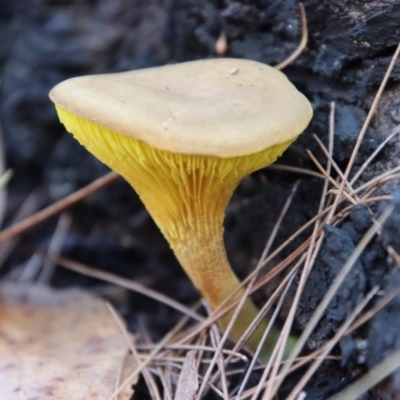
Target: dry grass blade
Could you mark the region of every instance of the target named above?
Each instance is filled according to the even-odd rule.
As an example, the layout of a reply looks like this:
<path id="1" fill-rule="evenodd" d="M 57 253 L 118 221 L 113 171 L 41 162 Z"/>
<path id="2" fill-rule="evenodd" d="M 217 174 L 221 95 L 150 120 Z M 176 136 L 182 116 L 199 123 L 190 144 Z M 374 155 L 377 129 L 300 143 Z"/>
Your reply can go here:
<path id="1" fill-rule="evenodd" d="M 355 200 L 351 199 L 350 195 L 355 196 L 356 200 L 359 200 L 356 195 L 350 183 L 346 179 L 344 175 L 337 164 L 333 159 L 332 152 L 327 150 L 321 140 L 315 135 L 313 137 L 316 141 L 327 158 L 329 166 L 333 166 L 336 172 L 340 178 L 346 182 L 346 185 L 350 193 L 348 196 L 351 200 L 351 202 L 355 203 Z M 339 189 L 339 185 L 330 177 L 330 170 L 325 172 L 322 172 L 326 179 L 329 179 L 332 184 Z M 313 160 L 319 169 L 321 168 L 316 164 L 319 164 L 315 157 L 311 155 Z M 309 149 L 307 152 L 310 155 Z"/>
<path id="2" fill-rule="evenodd" d="M 207 319 L 183 339 L 182 342 L 189 340 L 193 336 L 198 334 L 206 327 L 215 322 L 227 312 L 235 307 L 239 302 L 239 300 L 231 301 L 233 295 L 237 293 L 237 291 L 249 282 L 260 270 L 256 268 L 248 277 L 244 279 L 235 291 L 218 307 L 214 311 L 213 315 Z M 251 295 L 253 293 L 277 276 L 300 256 L 308 248 L 311 239 L 310 238 L 305 241 L 289 256 L 277 265 L 256 284 L 250 292 Z M 306 229 L 325 214 L 327 214 L 329 210 L 325 210 L 320 214 L 319 214 L 306 223 L 297 231 L 292 235 L 270 255 L 266 258 L 260 267 L 260 269 L 273 259 L 298 236 Z"/>
<path id="3" fill-rule="evenodd" d="M 41 191 L 36 189 L 29 194 L 20 207 L 13 218 L 12 223 L 18 224 L 19 221 L 23 220 L 37 211 L 40 206 L 41 200 Z M 16 237 L 15 239 L 0 244 L 0 268 L 13 250 L 17 241 Z"/>
<path id="4" fill-rule="evenodd" d="M 301 296 L 307 281 L 309 275 L 311 271 L 323 240 L 324 234 L 320 231 L 321 219 L 316 219 L 308 250 L 304 255 L 305 257 L 305 263 L 291 308 L 284 326 L 284 330 L 286 331 L 286 341 L 289 334 Z M 281 345 L 281 347 L 277 354 L 272 370 L 269 382 L 268 382 L 263 398 L 268 399 L 274 389 L 273 384 L 278 374 L 278 369 L 283 356 L 284 346 L 287 344 L 285 340 Z M 335 104 L 331 102 L 329 124 L 329 146 L 327 170 L 330 174 L 332 164 L 331 164 L 334 141 L 334 128 Z M 328 188 L 328 180 L 326 179 L 323 186 L 322 194 L 319 206 L 318 213 L 322 217 L 322 212 L 325 205 Z M 320 235 L 318 240 L 317 242 L 318 235 Z"/>
<path id="5" fill-rule="evenodd" d="M 266 258 L 272 246 L 284 218 L 288 211 L 299 186 L 300 182 L 298 180 L 293 186 L 291 191 L 285 202 L 266 244 L 255 271 L 260 270 L 260 269 Z M 275 300 L 275 294 L 278 295 L 281 291 L 279 287 L 278 288 L 268 301 L 261 309 L 257 317 L 247 329 L 235 346 L 233 351 L 239 351 L 257 327 L 262 319 L 264 318 Z M 253 362 L 255 362 L 268 335 L 271 330 L 276 317 L 273 316 L 269 323 L 257 350 L 255 357 L 253 358 Z M 257 272 L 250 281 L 242 298 L 247 298 L 258 276 Z M 210 381 L 213 383 L 217 380 L 220 374 L 219 370 Z M 232 359 L 230 355 L 225 362 L 224 367 L 228 365 Z M 293 276 L 292 271 L 289 275 Z"/>
<path id="6" fill-rule="evenodd" d="M 140 362 L 136 348 L 131 336 L 127 330 L 123 321 L 114 308 L 109 302 L 105 302 L 106 305 L 112 316 L 116 322 L 118 327 L 122 333 L 131 352 L 137 362 L 138 365 Z M 144 369 L 143 374 L 148 373 L 147 369 Z M 118 380 L 116 389 L 119 387 L 120 383 Z M 136 379 L 135 381 L 131 382 L 131 385 L 137 381 Z"/>
<path id="7" fill-rule="evenodd" d="M 329 206 L 315 216 L 301 227 L 276 249 L 250 274 L 244 279 L 233 293 L 222 303 L 214 310 L 214 314 L 205 321 L 196 329 L 191 332 L 184 340 L 188 340 L 193 336 L 198 334 L 206 327 L 217 320 L 227 312 L 238 304 L 239 300 L 231 301 L 233 296 L 252 279 L 266 265 L 270 262 L 278 255 L 295 239 L 303 232 L 330 211 L 331 211 L 333 206 Z M 309 238 L 300 245 L 295 252 L 294 252 L 276 266 L 255 285 L 249 294 L 252 294 L 282 272 L 286 267 L 296 260 L 310 245 L 311 238 Z"/>
<path id="8" fill-rule="evenodd" d="M 299 174 L 306 175 L 319 178 L 321 179 L 325 179 L 323 175 L 317 172 L 309 170 L 307 170 L 303 168 L 295 167 L 287 165 L 277 163 L 269 166 L 268 169 L 276 170 L 281 171 L 293 173 L 297 173 Z"/>
<path id="9" fill-rule="evenodd" d="M 387 250 L 389 254 L 393 259 L 395 263 L 396 263 L 399 268 L 400 266 L 400 255 L 393 247 L 389 246 L 387 246 Z"/>
<path id="10" fill-rule="evenodd" d="M 125 378 L 133 369 L 137 362 L 133 357 L 133 356 L 128 349 L 118 369 L 118 374 L 115 381 L 114 390 L 118 388 L 120 384 Z M 133 383 L 122 392 L 120 394 L 116 400 L 130 400 L 134 391 L 134 386 L 137 382 L 131 382 Z"/>
<path id="11" fill-rule="evenodd" d="M 324 348 L 319 358 L 315 360 L 288 396 L 286 400 L 296 400 L 300 394 L 307 382 L 311 378 L 318 368 L 326 358 L 326 357 L 332 350 L 334 346 L 338 343 L 357 316 L 365 307 L 369 302 L 376 294 L 379 288 L 378 287 L 374 287 L 354 310 L 351 314 L 337 331 L 333 338 L 329 342 Z"/>
<path id="12" fill-rule="evenodd" d="M 307 149 L 306 152 L 311 159 L 319 170 L 320 170 L 322 174 L 325 178 L 327 182 L 331 183 L 337 190 L 336 193 L 340 190 L 340 186 L 330 175 L 322 166 L 316 158 L 311 152 L 311 151 Z M 343 194 L 349 202 L 353 204 L 357 204 L 356 199 L 355 201 L 347 191 L 343 190 Z"/>
<path id="13" fill-rule="evenodd" d="M 3 224 L 7 208 L 7 185 L 10 180 L 11 180 L 13 173 L 11 169 L 10 169 L 0 174 L 0 226 L 4 225 Z M 0 160 L 0 164 L 1 166 L 1 162 Z"/>
<path id="14" fill-rule="evenodd" d="M 336 395 L 328 400 L 355 400 L 359 399 L 362 395 L 372 388 L 381 381 L 396 371 L 400 368 L 400 348 L 367 373 L 361 378 L 349 386 L 340 393 Z"/>
<path id="15" fill-rule="evenodd" d="M 18 278 L 18 283 L 31 283 L 35 281 L 42 284 L 48 284 L 52 276 L 54 269 L 54 264 L 49 259 L 43 260 L 38 251 L 22 266 L 22 270 Z M 72 221 L 70 216 L 64 212 L 59 219 L 49 245 L 48 251 L 56 255 L 60 254 L 70 227 Z"/>
<path id="16" fill-rule="evenodd" d="M 234 313 L 217 347 L 212 360 L 204 376 L 203 380 L 195 400 L 200 400 L 201 396 L 205 390 L 214 367 L 217 362 L 220 355 L 223 347 L 227 340 L 231 330 L 236 321 L 241 310 L 246 300 L 244 295 L 240 300 Z"/>
<path id="17" fill-rule="evenodd" d="M 400 292 L 400 289 L 396 290 L 393 290 L 389 293 L 376 305 L 369 310 L 352 324 L 346 332 L 346 335 L 348 335 L 370 319 L 375 315 L 382 309 L 392 301 L 393 301 Z"/>
<path id="18" fill-rule="evenodd" d="M 271 233 L 269 237 L 266 245 L 261 256 L 257 267 L 259 267 L 263 264 L 269 253 L 275 240 L 279 230 L 282 224 L 282 222 L 286 215 L 289 209 L 291 204 L 300 184 L 300 181 L 296 181 L 292 188 L 290 193 L 285 202 Z"/>
<path id="19" fill-rule="evenodd" d="M 122 382 L 120 386 L 107 400 L 115 400 L 116 398 L 132 380 L 142 372 L 144 368 L 146 368 L 153 360 L 155 356 L 156 356 L 166 343 L 168 343 L 181 328 L 187 323 L 188 317 L 185 317 L 168 333 L 164 337 L 156 346 L 151 352 L 145 360 L 139 364 L 139 365 L 131 375 L 123 382 Z"/>
<path id="20" fill-rule="evenodd" d="M 355 191 L 357 193 L 363 192 L 380 185 L 390 180 L 400 177 L 400 166 L 398 166 L 394 168 L 379 175 L 362 185 L 358 187 Z"/>
<path id="21" fill-rule="evenodd" d="M 375 306 L 370 310 L 356 320 L 349 328 L 345 333 L 345 336 L 349 334 L 366 322 L 371 318 L 378 312 L 393 300 L 397 295 L 399 291 L 392 291 Z M 321 355 L 325 348 L 331 342 L 327 342 L 323 347 L 314 351 L 306 356 L 298 358 L 296 363 L 290 368 L 289 373 L 293 372 L 297 370 L 308 363 L 320 359 L 323 361 L 327 359 L 337 359 L 337 357 L 329 357 L 331 356 L 322 357 Z M 258 386 L 255 387 L 248 390 L 237 400 L 243 400 L 251 397 L 256 391 L 258 395 L 267 385 L 266 376 L 260 379 Z M 276 377 L 276 380 L 282 377 L 282 373 Z"/>
<path id="22" fill-rule="evenodd" d="M 147 365 L 142 371 L 143 376 L 150 393 L 152 400 L 161 400 L 161 395 L 157 384 L 155 378 Z M 145 325 L 142 322 L 142 318 L 138 318 L 138 333 L 139 335 L 145 343 L 153 343 Z M 136 359 L 139 359 L 139 355 L 135 348 L 133 351 Z M 166 393 L 164 391 L 164 399 Z"/>
<path id="23" fill-rule="evenodd" d="M 12 174 L 11 170 L 6 171 L 6 166 L 4 149 L 3 140 L 3 135 L 1 127 L 0 128 L 0 178 L 2 182 L 0 185 L 0 226 L 2 226 L 6 210 L 7 200 L 7 194 L 6 185 Z"/>
<path id="24" fill-rule="evenodd" d="M 362 174 L 368 166 L 375 158 L 379 153 L 386 145 L 392 138 L 400 133 L 400 131 L 397 131 L 392 134 L 385 139 L 375 150 L 371 155 L 363 164 L 350 181 L 350 185 L 353 185 L 358 179 Z"/>
<path id="25" fill-rule="evenodd" d="M 200 399 L 201 396 L 205 389 L 206 384 L 210 377 L 212 372 L 212 370 L 216 363 L 223 346 L 227 338 L 232 327 L 235 322 L 240 311 L 247 297 L 252 291 L 250 291 L 250 285 L 246 290 L 245 294 L 240 300 L 238 304 L 234 314 L 221 340 L 208 369 L 205 376 L 196 399 Z M 286 202 L 281 214 L 280 218 L 278 218 L 278 224 L 280 224 L 289 206 L 293 196 L 297 188 L 297 184 L 295 184 L 289 197 Z M 264 251 L 259 264 L 255 271 L 259 270 L 263 264 L 263 258 L 265 258 L 269 249 L 272 244 L 272 240 L 269 240 Z M 263 315 L 268 311 L 263 309 L 259 314 L 260 318 L 253 322 L 254 327 L 256 327 L 262 315 Z M 253 325 L 245 332 L 244 337 L 248 336 L 253 328 Z M 256 272 L 252 277 L 250 283 L 253 284 L 257 276 Z M 269 331 L 272 327 L 272 322 L 268 326 L 266 334 L 264 336 L 266 338 Z M 218 313 L 211 321 L 215 322 L 221 313 Z M 201 325 L 204 329 L 207 323 L 212 323 L 207 320 Z M 215 377 L 209 381 L 214 382 Z M 237 350 L 237 347 L 235 346 L 234 350 Z M 238 303 L 234 302 L 233 306 Z"/>
<path id="26" fill-rule="evenodd" d="M 257 349 L 256 355 L 253 359 L 250 365 L 242 382 L 238 392 L 237 397 L 238 398 L 242 395 L 252 372 L 253 372 L 257 359 L 257 357 L 260 353 L 263 345 L 266 339 L 268 329 L 264 334 Z M 271 318 L 268 328 L 274 324 L 277 317 L 283 305 L 283 302 L 287 294 L 295 276 L 294 273 L 291 278 L 286 285 L 285 289 L 281 295 L 278 303 Z M 261 377 L 260 382 L 264 382 L 264 381 L 268 375 L 271 364 L 274 359 L 275 354 L 279 349 L 278 343 L 277 344 L 264 371 L 262 378 Z M 258 392 L 252 397 L 255 399 L 257 398 Z"/>
<path id="27" fill-rule="evenodd" d="M 72 221 L 72 217 L 67 213 L 62 213 L 59 219 L 55 230 L 52 238 L 49 245 L 48 252 L 52 254 L 57 254 L 58 256 L 61 252 L 68 234 Z M 53 274 L 55 268 L 54 264 L 49 260 L 45 260 L 42 267 L 40 274 L 38 278 L 38 282 L 45 284 L 49 283 Z"/>
<path id="28" fill-rule="evenodd" d="M 162 385 L 163 395 L 163 399 L 166 400 L 173 400 L 172 389 L 172 382 L 174 378 L 175 381 L 175 377 L 173 378 L 173 373 L 170 368 L 157 367 L 155 371 L 159 377 L 160 380 Z"/>
<path id="29" fill-rule="evenodd" d="M 199 349 L 198 351 L 198 355 L 196 363 L 196 369 L 199 370 L 203 360 L 204 354 L 206 350 L 202 348 L 205 347 L 208 337 L 208 332 L 205 330 L 198 335 L 198 339 L 196 345 Z M 213 348 L 213 351 L 215 351 L 215 348 Z M 247 361 L 247 357 L 246 359 L 245 363 Z"/>
<path id="30" fill-rule="evenodd" d="M 290 193 L 287 198 L 269 237 L 259 261 L 255 270 L 259 271 L 270 251 L 275 240 L 279 230 L 286 215 L 289 209 L 295 195 L 298 189 L 300 181 L 296 181 L 292 188 Z M 238 342 L 239 346 L 235 346 L 236 350 L 240 349 L 259 325 L 261 321 L 269 310 L 268 301 L 260 311 L 257 317 L 248 328 Z M 249 283 L 247 287 L 243 296 L 247 298 L 250 294 L 258 276 L 257 272 L 252 278 Z M 272 325 L 268 324 L 271 325 L 264 335 L 265 337 L 264 342 L 266 339 L 268 334 L 267 332 L 272 329 Z M 230 358 L 227 359 L 226 365 L 230 362 Z"/>
<path id="31" fill-rule="evenodd" d="M 399 56 L 400 52 L 400 43 L 399 43 L 383 78 L 377 93 L 375 97 L 365 120 L 357 139 L 356 143 L 354 147 L 349 161 L 347 166 L 342 180 L 340 186 L 338 194 L 335 198 L 334 203 L 329 215 L 329 220 L 331 220 L 334 214 L 341 199 L 342 193 L 354 164 L 355 159 L 357 155 L 362 142 L 369 126 L 373 116 L 376 110 L 380 99 L 388 81 L 392 71 Z"/>
<path id="32" fill-rule="evenodd" d="M 229 396 L 227 380 L 223 354 L 222 351 L 219 354 L 218 360 L 217 360 L 220 377 L 219 386 L 221 386 L 224 400 L 229 400 Z M 210 332 L 210 336 L 211 342 L 214 348 L 217 349 L 221 339 L 218 330 L 217 326 L 215 324 L 211 326 Z"/>
<path id="33" fill-rule="evenodd" d="M 344 176 L 341 170 L 337 164 L 334 160 L 332 154 L 332 149 L 327 149 L 321 140 L 317 135 L 313 134 L 313 138 L 317 143 L 322 151 L 326 157 L 328 161 L 328 167 L 326 172 L 327 176 L 331 177 L 330 176 L 331 168 L 333 167 L 338 175 L 344 180 Z M 348 185 L 349 189 L 351 190 L 350 186 Z M 324 173 L 324 177 L 326 178 L 326 176 Z"/>
<path id="34" fill-rule="evenodd" d="M 390 215 L 394 209 L 393 205 L 389 205 L 377 220 L 377 223 L 370 227 L 369 229 L 358 244 L 353 252 L 342 268 L 314 313 L 311 319 L 302 333 L 289 357 L 287 362 L 282 369 L 281 374 L 281 378 L 275 383 L 273 391 L 270 398 L 272 398 L 275 394 L 283 380 L 293 363 L 295 358 L 299 355 L 303 347 L 322 316 L 325 310 L 335 295 L 340 286 L 367 245 L 378 230 Z"/>
<path id="35" fill-rule="evenodd" d="M 268 301 L 264 304 L 259 313 L 257 320 L 265 317 L 265 316 L 270 310 L 275 301 L 277 300 L 279 295 L 283 292 L 285 288 L 296 273 L 297 273 L 300 266 L 304 261 L 304 257 L 302 257 L 291 270 L 282 281 L 279 285 L 269 297 Z M 247 339 L 250 335 L 252 330 L 250 325 L 249 327 L 237 343 L 233 349 L 235 351 L 241 349 Z M 274 314 L 271 318 L 269 323 L 264 334 L 268 335 L 272 327 L 274 320 Z M 231 357 L 227 359 L 227 364 L 231 359 Z M 259 353 L 257 351 L 256 355 Z"/>
<path id="36" fill-rule="evenodd" d="M 167 344 L 164 348 L 178 351 L 189 350 L 201 351 L 214 352 L 215 348 L 204 345 L 197 344 L 195 345 L 173 344 Z M 226 355 L 232 356 L 238 360 L 240 360 L 244 362 L 248 362 L 248 358 L 244 355 L 239 353 L 232 350 L 224 349 L 221 351 Z M 141 350 L 151 350 L 156 346 L 153 344 L 140 344 L 136 347 Z"/>
<path id="37" fill-rule="evenodd" d="M 281 70 L 291 64 L 294 60 L 298 58 L 305 48 L 307 44 L 308 38 L 308 33 L 306 13 L 304 7 L 302 3 L 299 4 L 302 26 L 302 37 L 300 42 L 298 46 L 294 52 L 286 59 L 274 67 L 277 68 L 275 69 Z"/>
<path id="38" fill-rule="evenodd" d="M 279 274 L 299 257 L 300 257 L 309 245 L 311 239 L 308 239 L 302 244 L 289 256 L 277 265 L 267 274 L 263 278 L 249 293 L 253 293 L 270 281 Z M 236 307 L 240 300 L 236 300 L 231 302 L 226 306 L 223 304 L 215 309 L 213 315 L 209 317 L 196 327 L 182 337 L 179 341 L 179 343 L 184 343 L 202 332 L 206 328 L 223 316 L 228 311 Z M 264 261 L 263 266 L 266 262 L 271 260 L 296 237 L 313 222 L 321 217 L 319 215 L 315 217 L 301 228 L 276 250 Z M 242 287 L 259 271 L 254 270 L 238 287 Z M 238 291 L 236 291 L 227 298 L 231 299 L 232 295 Z"/>
<path id="39" fill-rule="evenodd" d="M 336 109 L 335 102 L 330 102 L 329 123 L 329 135 L 328 148 L 327 163 L 326 171 L 329 177 L 331 174 L 332 165 L 333 157 L 334 140 L 335 132 L 335 113 Z M 328 190 L 328 182 L 325 178 L 322 194 L 322 198 L 318 212 L 319 213 L 324 209 L 326 201 L 326 197 Z"/>
<path id="40" fill-rule="evenodd" d="M 61 200 L 53 204 L 30 217 L 3 230 L 0 234 L 0 243 L 13 238 L 28 230 L 77 203 L 93 193 L 99 190 L 115 180 L 118 176 L 115 172 L 110 172 L 81 189 L 75 192 Z"/>
<path id="41" fill-rule="evenodd" d="M 295 296 L 286 319 L 283 330 L 285 334 L 280 340 L 277 346 L 277 350 L 273 365 L 270 379 L 267 385 L 265 394 L 263 398 L 267 399 L 270 394 L 273 390 L 273 386 L 272 384 L 276 378 L 280 364 L 283 358 L 284 351 L 286 344 L 294 319 L 297 308 L 309 274 L 311 270 L 315 258 L 312 257 L 314 244 L 317 237 L 318 227 L 318 223 L 316 223 L 308 253 L 304 254 L 305 258 L 305 263 L 296 292 Z M 319 250 L 319 247 L 322 241 L 322 235 L 314 251 L 316 254 Z"/>
<path id="42" fill-rule="evenodd" d="M 384 90 L 395 65 L 400 54 L 400 43 L 399 43 L 383 78 L 377 93 L 375 97 L 359 134 L 348 164 L 345 173 L 346 180 L 347 179 L 353 166 L 357 154 L 370 123 L 376 110 L 381 97 Z"/>
<path id="43" fill-rule="evenodd" d="M 204 319 L 191 309 L 165 295 L 144 286 L 139 283 L 129 280 L 107 272 L 98 270 L 81 263 L 61 257 L 48 254 L 40 253 L 41 257 L 48 259 L 62 267 L 84 275 L 108 282 L 127 289 L 134 291 L 167 305 L 198 321 L 202 321 Z"/>
<path id="44" fill-rule="evenodd" d="M 43 264 L 43 260 L 40 256 L 35 253 L 21 267 L 22 270 L 18 277 L 16 281 L 20 284 L 28 284 L 32 283 L 36 280 L 38 272 Z M 10 280 L 13 281 L 13 277 L 16 275 L 14 271 L 11 272 L 14 272 Z"/>

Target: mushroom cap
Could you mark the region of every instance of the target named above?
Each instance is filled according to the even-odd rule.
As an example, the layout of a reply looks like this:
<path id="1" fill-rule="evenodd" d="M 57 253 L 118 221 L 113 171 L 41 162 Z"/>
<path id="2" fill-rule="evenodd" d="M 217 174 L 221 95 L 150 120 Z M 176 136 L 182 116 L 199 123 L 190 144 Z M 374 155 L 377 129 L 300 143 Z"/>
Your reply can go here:
<path id="1" fill-rule="evenodd" d="M 132 137 L 159 149 L 182 154 L 210 155 L 220 157 L 232 157 L 248 155 L 295 139 L 307 126 L 312 116 L 312 109 L 308 100 L 288 80 L 284 74 L 274 68 L 258 62 L 248 60 L 224 58 L 195 61 L 121 73 L 86 76 L 69 79 L 57 85 L 50 93 L 50 99 L 60 107 L 74 114 L 120 134 Z"/>

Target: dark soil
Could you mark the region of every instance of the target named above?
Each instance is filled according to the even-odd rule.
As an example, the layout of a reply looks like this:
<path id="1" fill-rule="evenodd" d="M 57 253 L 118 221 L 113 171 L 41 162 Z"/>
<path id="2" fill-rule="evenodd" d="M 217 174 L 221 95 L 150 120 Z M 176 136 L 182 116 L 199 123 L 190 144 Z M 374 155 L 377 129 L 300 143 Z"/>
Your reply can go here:
<path id="1" fill-rule="evenodd" d="M 43 195 L 42 207 L 59 199 L 106 173 L 107 169 L 83 149 L 64 130 L 48 97 L 49 90 L 60 81 L 78 75 L 122 71 L 215 56 L 215 44 L 222 31 L 226 33 L 229 45 L 226 56 L 252 59 L 274 65 L 286 58 L 297 46 L 301 33 L 298 2 L 294 0 L 23 0 L 15 2 L 0 0 L 0 64 L 1 82 L 0 115 L 8 167 L 14 168 L 14 178 L 9 186 L 8 219 L 33 189 L 39 189 Z M 336 108 L 334 159 L 344 169 L 367 112 L 400 37 L 400 1 L 303 0 L 308 19 L 309 43 L 302 56 L 285 70 L 290 79 L 312 102 L 315 115 L 310 127 L 278 162 L 315 170 L 304 149 L 310 149 L 325 164 L 325 159 L 311 135 L 315 133 L 327 144 L 329 104 L 335 100 Z M 192 303 L 198 296 L 135 194 L 123 181 L 119 180 L 72 209 L 73 223 L 64 251 L 67 256 L 142 282 L 187 304 Z M 316 213 L 322 187 L 321 179 L 268 169 L 256 173 L 241 183 L 227 211 L 226 226 L 226 244 L 232 264 L 242 278 L 254 265 L 294 183 L 301 178 L 300 186 L 278 236 L 275 246 L 284 241 Z M 400 297 L 342 343 L 334 352 L 342 356 L 341 362 L 325 363 L 307 387 L 308 400 L 325 400 L 400 346 Z M 400 286 L 400 273 L 384 248 L 389 245 L 400 253 L 400 195 L 398 191 L 395 212 L 387 223 L 382 234 L 374 239 L 357 263 L 308 342 L 308 350 L 315 349 L 331 337 L 353 309 L 373 286 L 379 285 L 382 294 Z M 335 227 L 325 226 L 326 238 L 304 293 L 296 318 L 296 329 L 301 331 L 332 281 L 371 223 L 371 215 L 364 206 L 356 206 L 344 222 Z M 356 167 L 360 166 L 381 142 L 396 130 L 400 120 L 400 64 L 398 62 L 356 160 Z M 156 340 L 180 317 L 169 309 L 138 295 L 132 295 L 127 318 L 134 330 L 136 316 L 141 314 Z M 395 136 L 361 178 L 362 182 L 397 165 L 400 158 L 399 136 Z M 21 244 L 33 249 L 46 247 L 53 233 L 56 218 L 23 236 Z M 400 399 L 400 374 L 367 394 L 364 399 Z M 52 282 L 55 286 L 94 285 L 94 281 L 57 269 Z M 26 253 L 17 249 L 8 259 L 1 272 L 5 275 L 26 259 Z M 393 194 L 399 183 L 395 181 L 380 188 L 380 194 Z M 307 232 L 289 247 L 290 252 L 306 238 Z M 377 212 L 383 207 L 372 206 L 372 211 Z"/>

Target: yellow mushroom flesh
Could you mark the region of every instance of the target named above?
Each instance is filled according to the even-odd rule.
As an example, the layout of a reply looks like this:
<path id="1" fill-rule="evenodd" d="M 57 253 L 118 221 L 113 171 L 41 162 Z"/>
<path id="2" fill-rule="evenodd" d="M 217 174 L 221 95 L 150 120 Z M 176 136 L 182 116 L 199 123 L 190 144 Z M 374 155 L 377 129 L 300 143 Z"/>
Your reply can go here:
<path id="1" fill-rule="evenodd" d="M 310 103 L 287 79 L 284 74 L 271 67 L 254 61 L 222 58 L 196 61 L 121 73 L 73 78 L 58 84 L 50 94 L 63 124 L 90 152 L 126 179 L 135 189 L 172 248 L 189 277 L 211 306 L 215 308 L 237 289 L 239 282 L 228 262 L 223 241 L 223 229 L 224 211 L 235 188 L 243 177 L 274 162 L 305 128 L 311 119 L 312 111 Z M 231 332 L 231 337 L 239 338 L 257 315 L 257 309 L 248 298 Z M 264 320 L 248 342 L 250 348 L 255 349 L 266 327 Z M 276 341 L 278 331 L 273 329 L 264 348 L 264 355 L 269 353 Z M 234 312 L 230 311 L 220 321 L 223 327 L 227 326 Z M 241 289 L 233 299 L 244 295 Z"/>
<path id="2" fill-rule="evenodd" d="M 274 162 L 290 144 L 294 139 L 249 155 L 223 158 L 207 155 L 179 154 L 155 148 L 144 142 L 118 133 L 71 113 L 60 106 L 56 106 L 59 118 L 69 132 L 96 157 L 126 179 L 138 194 L 156 223 L 166 238 L 182 266 L 196 287 L 213 308 L 217 307 L 237 288 L 239 281 L 228 262 L 223 239 L 223 223 L 226 207 L 238 183 L 247 175 Z M 256 307 L 248 300 L 231 332 L 232 337 L 239 338 L 258 313 Z M 256 348 L 265 324 L 248 341 L 249 348 Z M 227 326 L 232 316 L 232 310 L 219 321 L 223 327 Z M 239 290 L 235 298 L 243 296 L 243 290 Z"/>

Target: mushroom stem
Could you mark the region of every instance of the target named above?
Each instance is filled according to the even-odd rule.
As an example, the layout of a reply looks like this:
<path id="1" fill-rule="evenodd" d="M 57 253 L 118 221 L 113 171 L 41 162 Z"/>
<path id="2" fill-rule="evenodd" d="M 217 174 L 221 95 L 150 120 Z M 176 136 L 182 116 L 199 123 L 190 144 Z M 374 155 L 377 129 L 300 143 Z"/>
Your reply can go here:
<path id="1" fill-rule="evenodd" d="M 228 261 L 223 241 L 223 233 L 222 224 L 216 223 L 208 233 L 195 231 L 189 232 L 187 238 L 184 242 L 172 241 L 170 243 L 173 250 L 180 263 L 193 283 L 210 305 L 214 309 L 236 290 L 240 282 L 232 270 Z M 233 326 L 230 333 L 232 337 L 237 339 L 241 337 L 257 315 L 258 311 L 252 301 L 248 298 L 245 302 L 239 314 L 236 322 Z M 251 349 L 255 350 L 266 328 L 266 321 L 263 321 L 259 327 L 249 339 L 247 344 Z M 219 321 L 223 328 L 227 327 L 235 311 L 235 308 L 226 313 Z M 277 339 L 275 331 L 270 336 L 264 350 L 270 353 Z M 233 297 L 231 301 L 241 298 L 245 292 L 241 288 Z"/>
<path id="2" fill-rule="evenodd" d="M 209 303 L 212 308 L 216 308 L 226 298 L 230 295 L 237 286 L 239 282 L 236 276 L 233 272 L 228 262 L 222 238 L 223 232 L 220 226 L 215 226 L 208 232 L 200 232 L 196 231 L 188 232 L 187 240 L 182 241 L 171 241 L 171 246 L 176 256 L 184 269 L 198 290 L 202 293 Z"/>
<path id="3" fill-rule="evenodd" d="M 214 310 L 218 306 L 238 288 L 239 282 L 228 261 L 223 238 L 223 230 L 224 211 L 238 183 L 226 177 L 222 179 L 221 171 L 205 168 L 190 168 L 192 156 L 186 156 L 183 165 L 184 174 L 171 181 L 166 178 L 165 183 L 169 188 L 175 188 L 172 193 L 179 193 L 184 196 L 177 196 L 171 199 L 164 187 L 159 197 L 149 196 L 147 190 L 142 191 L 135 180 L 127 178 L 138 193 L 173 250 L 175 255 L 194 285 Z M 231 337 L 239 339 L 259 312 L 251 300 L 247 298 L 230 333 Z M 265 320 L 248 340 L 247 344 L 250 349 L 255 350 L 266 328 Z M 277 339 L 276 331 L 272 331 L 264 348 L 264 354 L 270 354 Z M 235 311 L 233 308 L 218 321 L 223 328 L 227 327 Z M 176 204 L 177 199 L 180 203 L 175 216 L 165 212 L 165 204 Z M 235 294 L 231 301 L 241 298 L 244 293 L 243 288 Z M 193 195 L 187 197 L 188 192 Z"/>
<path id="4" fill-rule="evenodd" d="M 125 178 L 137 192 L 156 223 L 166 238 L 189 277 L 210 305 L 214 309 L 237 288 L 239 282 L 228 262 L 223 241 L 223 229 L 224 211 L 235 189 L 242 178 L 252 172 L 268 165 L 275 161 L 294 139 L 247 156 L 220 158 L 222 157 L 185 154 L 176 154 L 155 148 L 146 143 L 127 136 L 121 135 L 109 129 L 75 115 L 58 106 L 56 106 L 60 119 L 69 131 L 94 155 Z M 231 332 L 233 338 L 238 339 L 257 315 L 257 309 L 249 298 L 245 304 Z M 254 351 L 265 328 L 264 323 L 253 335 L 247 344 Z M 219 321 L 223 327 L 227 326 L 233 313 L 232 310 Z M 276 333 L 271 335 L 266 348 L 266 353 L 270 350 L 269 346 L 275 343 Z M 235 295 L 235 300 L 243 295 L 242 290 Z"/>

